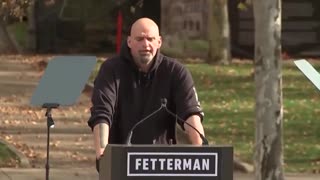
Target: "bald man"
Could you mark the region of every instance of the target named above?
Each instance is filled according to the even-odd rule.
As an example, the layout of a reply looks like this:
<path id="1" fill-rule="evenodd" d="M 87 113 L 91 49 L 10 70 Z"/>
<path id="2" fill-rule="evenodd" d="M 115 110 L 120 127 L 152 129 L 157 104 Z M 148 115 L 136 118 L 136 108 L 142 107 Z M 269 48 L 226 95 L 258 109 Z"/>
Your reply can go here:
<path id="1" fill-rule="evenodd" d="M 107 144 L 124 144 L 131 128 L 142 119 L 151 114 L 161 107 L 161 99 L 167 99 L 167 108 L 174 113 L 197 129 L 200 133 L 204 134 L 202 123 L 203 115 L 191 75 L 189 71 L 180 63 L 174 59 L 161 54 L 159 50 L 161 46 L 162 41 L 157 24 L 149 18 L 140 18 L 132 25 L 130 34 L 127 39 L 127 43 L 121 49 L 120 55 L 110 58 L 103 63 L 94 82 L 94 88 L 92 98 L 91 116 L 87 124 L 92 128 L 94 136 L 94 141 L 97 161 L 99 160 Z M 132 144 L 143 144 L 176 143 L 175 132 L 176 118 L 162 110 L 137 126 L 133 133 L 131 141 Z M 192 144 L 197 145 L 203 143 L 198 133 L 185 123 L 178 122 L 186 132 Z"/>

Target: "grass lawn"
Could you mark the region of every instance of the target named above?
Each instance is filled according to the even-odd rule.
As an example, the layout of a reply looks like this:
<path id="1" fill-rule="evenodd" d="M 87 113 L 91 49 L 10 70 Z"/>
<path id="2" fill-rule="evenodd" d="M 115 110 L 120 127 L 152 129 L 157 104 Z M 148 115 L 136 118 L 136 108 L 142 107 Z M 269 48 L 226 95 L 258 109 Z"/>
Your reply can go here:
<path id="1" fill-rule="evenodd" d="M 205 119 L 204 124 L 207 136 L 211 144 L 230 144 L 234 146 L 235 154 L 239 156 L 242 160 L 252 163 L 253 159 L 255 120 L 254 108 L 255 102 L 254 96 L 255 90 L 253 75 L 253 67 L 252 63 L 236 63 L 229 66 L 211 66 L 204 64 L 188 64 L 187 66 L 192 72 L 199 96 L 201 102 L 205 112 Z M 314 169 L 319 169 L 320 159 L 320 107 L 319 109 L 320 96 L 319 92 L 312 84 L 295 66 L 291 61 L 283 62 L 283 99 L 284 115 L 283 119 L 284 145 L 284 167 L 287 172 L 310 172 Z M 312 62 L 315 67 L 320 71 L 320 63 Z"/>
<path id="2" fill-rule="evenodd" d="M 235 154 L 242 160 L 252 164 L 254 147 L 255 117 L 254 109 L 255 101 L 254 96 L 255 90 L 253 74 L 253 66 L 251 62 L 242 62 L 226 66 L 215 66 L 204 64 L 186 64 L 193 76 L 201 103 L 205 113 L 204 125 L 207 137 L 211 145 L 221 145 L 225 144 L 234 146 Z M 283 125 L 283 132 L 284 166 L 286 172 L 311 172 L 315 169 L 319 171 L 320 157 L 320 96 L 319 92 L 312 84 L 298 69 L 291 60 L 283 62 L 283 103 L 284 110 Z M 320 72 L 320 62 L 311 62 Z"/>

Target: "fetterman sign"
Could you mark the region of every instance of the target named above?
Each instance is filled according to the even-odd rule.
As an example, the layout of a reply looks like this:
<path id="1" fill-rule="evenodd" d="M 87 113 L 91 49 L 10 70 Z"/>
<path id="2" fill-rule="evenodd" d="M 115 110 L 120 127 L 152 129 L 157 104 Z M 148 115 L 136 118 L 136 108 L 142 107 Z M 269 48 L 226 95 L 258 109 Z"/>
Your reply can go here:
<path id="1" fill-rule="evenodd" d="M 213 153 L 191 152 L 187 153 L 179 152 L 181 153 L 167 152 L 128 152 L 127 159 L 128 160 L 127 167 L 127 176 L 194 176 L 192 177 L 201 176 L 217 176 L 218 172 L 217 170 L 218 164 L 218 158 L 217 153 Z"/>
<path id="2" fill-rule="evenodd" d="M 99 180 L 196 180 L 233 180 L 233 150 L 232 146 L 210 146 L 174 145 L 121 145 L 109 144 L 106 148 L 103 156 L 100 162 Z"/>

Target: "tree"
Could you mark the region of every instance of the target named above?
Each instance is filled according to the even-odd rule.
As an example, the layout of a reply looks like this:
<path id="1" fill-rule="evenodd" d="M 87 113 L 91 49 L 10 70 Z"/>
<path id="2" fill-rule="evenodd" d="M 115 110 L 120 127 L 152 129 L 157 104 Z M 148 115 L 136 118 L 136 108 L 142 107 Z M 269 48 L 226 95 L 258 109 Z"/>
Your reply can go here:
<path id="1" fill-rule="evenodd" d="M 0 0 L 0 53 L 16 53 L 17 49 L 12 39 L 7 31 L 6 26 L 6 24 L 11 22 L 14 21 L 20 20 L 24 17 L 26 16 L 26 10 L 31 0 Z"/>
<path id="2" fill-rule="evenodd" d="M 4 22 L 0 18 L 0 53 L 15 53 L 17 52 L 16 48 L 13 43 L 8 33 Z"/>
<path id="3" fill-rule="evenodd" d="M 209 50 L 207 62 L 211 64 L 227 64 L 231 61 L 230 48 L 230 32 L 229 28 L 228 9 L 228 4 L 227 0 L 210 0 L 208 1 L 209 13 L 208 19 L 209 37 Z"/>
<path id="4" fill-rule="evenodd" d="M 284 179 L 282 165 L 283 161 L 282 144 L 282 124 L 283 118 L 282 95 L 281 55 L 281 0 L 253 0 L 255 30 L 255 46 L 254 71 L 256 90 L 256 108 L 255 112 L 256 116 L 255 151 L 254 163 L 255 167 L 255 174 L 256 180 L 264 180 L 269 179 L 276 180 L 280 180 Z"/>

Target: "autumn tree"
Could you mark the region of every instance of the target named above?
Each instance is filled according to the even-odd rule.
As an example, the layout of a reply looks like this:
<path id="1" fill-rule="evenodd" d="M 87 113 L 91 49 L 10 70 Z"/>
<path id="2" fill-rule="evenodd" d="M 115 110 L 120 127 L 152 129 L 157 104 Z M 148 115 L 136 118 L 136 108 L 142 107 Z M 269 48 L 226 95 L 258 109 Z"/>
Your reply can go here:
<path id="1" fill-rule="evenodd" d="M 26 17 L 27 8 L 31 0 L 0 0 L 0 53 L 16 53 L 17 51 L 16 47 L 12 38 L 8 32 L 6 27 L 8 23 L 12 23 L 16 21 L 21 21 L 23 17 Z"/>
<path id="2" fill-rule="evenodd" d="M 255 31 L 255 46 L 254 71 L 256 90 L 256 107 L 255 112 L 256 116 L 255 149 L 255 155 L 254 159 L 255 169 L 255 180 L 280 180 L 284 179 L 282 166 L 283 162 L 283 151 L 282 146 L 283 142 L 282 137 L 283 112 L 282 101 L 282 86 L 281 63 L 281 0 L 253 0 Z"/>

